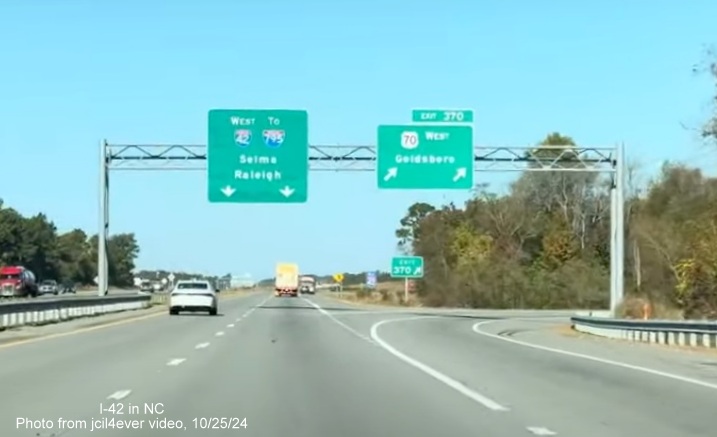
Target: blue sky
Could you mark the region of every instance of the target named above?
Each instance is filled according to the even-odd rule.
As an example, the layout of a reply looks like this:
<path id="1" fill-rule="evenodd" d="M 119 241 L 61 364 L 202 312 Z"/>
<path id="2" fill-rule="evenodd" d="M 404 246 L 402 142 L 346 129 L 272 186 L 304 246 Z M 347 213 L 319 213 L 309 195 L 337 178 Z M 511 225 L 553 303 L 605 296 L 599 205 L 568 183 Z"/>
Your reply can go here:
<path id="1" fill-rule="evenodd" d="M 668 1 L 594 1 L 365 1 L 212 0 L 192 1 L 4 0 L 0 10 L 0 197 L 25 214 L 46 212 L 62 231 L 79 227 L 95 234 L 97 227 L 98 143 L 103 137 L 114 143 L 205 143 L 207 111 L 213 108 L 280 108 L 308 110 L 312 144 L 374 144 L 377 125 L 409 121 L 411 107 L 472 108 L 476 111 L 475 140 L 482 145 L 530 145 L 556 129 L 585 145 L 610 145 L 623 140 L 630 159 L 642 162 L 646 173 L 652 172 L 663 159 L 673 159 L 712 165 L 716 157 L 684 125 L 695 127 L 705 118 L 712 89 L 706 77 L 695 77 L 690 68 L 703 59 L 705 45 L 715 43 L 714 20 L 717 4 L 714 0 Z M 395 249 L 394 229 L 408 206 L 417 201 L 464 201 L 469 193 L 431 192 L 379 192 L 372 173 L 312 173 L 308 203 L 296 205 L 212 205 L 206 199 L 206 181 L 202 172 L 123 172 L 112 174 L 111 231 L 136 233 L 142 248 L 138 266 L 216 273 L 250 273 L 257 277 L 270 277 L 275 261 L 297 261 L 305 271 L 327 272 L 386 268 Z M 480 173 L 487 183 L 502 184 L 511 176 Z"/>

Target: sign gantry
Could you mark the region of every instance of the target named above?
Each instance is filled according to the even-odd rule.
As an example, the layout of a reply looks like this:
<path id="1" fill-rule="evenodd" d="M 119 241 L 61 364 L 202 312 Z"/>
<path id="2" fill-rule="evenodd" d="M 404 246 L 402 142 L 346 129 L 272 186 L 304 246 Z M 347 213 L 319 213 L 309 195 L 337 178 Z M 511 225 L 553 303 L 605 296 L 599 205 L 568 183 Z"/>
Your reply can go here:
<path id="1" fill-rule="evenodd" d="M 308 201 L 308 171 L 375 171 L 378 188 L 388 190 L 450 189 L 472 189 L 476 172 L 528 171 L 533 172 L 603 172 L 611 174 L 611 262 L 610 303 L 612 312 L 622 300 L 624 285 L 624 206 L 625 176 L 624 147 L 537 146 L 473 146 L 474 111 L 465 109 L 416 109 L 411 112 L 411 124 L 379 126 L 376 145 L 310 145 L 308 137 L 308 114 L 301 110 L 211 110 L 208 117 L 208 145 L 152 144 L 112 144 L 102 140 L 100 150 L 100 214 L 98 252 L 98 283 L 100 296 L 108 293 L 106 240 L 109 234 L 109 171 L 136 170 L 198 170 L 207 172 L 209 202 L 222 203 L 302 203 Z M 391 276 L 408 278 L 408 269 L 423 276 L 423 263 L 408 268 L 405 263 L 414 263 L 402 257 L 393 259 Z M 403 258 L 400 266 L 393 265 Z"/>

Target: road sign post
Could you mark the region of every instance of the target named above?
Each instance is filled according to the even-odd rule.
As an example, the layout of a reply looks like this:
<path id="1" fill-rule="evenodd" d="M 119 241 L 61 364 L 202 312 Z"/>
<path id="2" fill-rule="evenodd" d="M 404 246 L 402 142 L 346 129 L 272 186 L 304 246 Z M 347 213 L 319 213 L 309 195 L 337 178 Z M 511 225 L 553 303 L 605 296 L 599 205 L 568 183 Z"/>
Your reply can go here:
<path id="1" fill-rule="evenodd" d="M 377 285 L 378 279 L 378 272 L 376 271 L 369 271 L 367 272 L 366 273 L 366 280 L 365 284 L 367 288 L 371 289 L 375 289 Z"/>
<path id="2" fill-rule="evenodd" d="M 422 278 L 424 275 L 424 261 L 423 257 L 415 256 L 405 256 L 401 257 L 396 257 L 392 258 L 391 267 L 391 271 L 390 273 L 392 278 L 404 278 L 404 302 L 408 302 L 409 288 L 409 279 Z"/>
<path id="3" fill-rule="evenodd" d="M 343 288 L 344 273 L 336 273 L 333 275 L 333 279 L 338 283 L 339 287 L 339 297 L 341 297 Z"/>
<path id="4" fill-rule="evenodd" d="M 474 163 L 473 144 L 473 130 L 471 126 L 433 125 L 386 125 L 378 127 L 377 162 L 377 183 L 379 189 L 471 189 L 473 185 L 473 167 Z"/>
<path id="5" fill-rule="evenodd" d="M 208 120 L 207 168 L 208 182 L 208 200 L 213 203 L 302 203 L 308 200 L 308 115 L 306 111 L 296 110 L 226 110 L 218 109 L 209 111 Z"/>
<path id="6" fill-rule="evenodd" d="M 441 109 L 414 109 L 412 112 L 412 121 L 415 123 L 473 123 L 474 119 L 473 115 L 473 110 Z"/>

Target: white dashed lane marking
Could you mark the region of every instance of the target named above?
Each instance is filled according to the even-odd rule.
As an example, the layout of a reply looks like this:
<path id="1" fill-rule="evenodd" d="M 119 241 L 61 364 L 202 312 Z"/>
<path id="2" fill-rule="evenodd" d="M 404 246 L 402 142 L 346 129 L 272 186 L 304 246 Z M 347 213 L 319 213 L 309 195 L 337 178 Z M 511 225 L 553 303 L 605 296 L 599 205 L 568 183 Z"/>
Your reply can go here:
<path id="1" fill-rule="evenodd" d="M 131 390 L 120 390 L 113 393 L 107 397 L 107 399 L 116 400 L 121 400 L 125 398 L 131 394 Z"/>
<path id="2" fill-rule="evenodd" d="M 266 299 L 262 300 L 259 304 L 251 308 L 238 318 L 235 320 L 238 322 L 243 319 L 247 317 L 255 311 L 256 309 L 261 307 L 273 297 L 273 295 L 269 295 Z"/>
<path id="3" fill-rule="evenodd" d="M 125 390 L 119 390 L 111 394 L 106 399 L 111 400 L 119 401 L 129 396 L 133 392 L 127 389 Z M 258 307 L 262 306 L 270 298 L 267 298 L 258 305 L 252 308 L 235 320 L 238 322 L 247 317 Z M 165 364 L 168 366 L 178 366 L 187 360 L 184 358 L 172 358 Z M 204 342 L 196 345 L 195 348 L 197 350 L 206 348 L 210 346 L 210 342 Z M 215 333 L 217 337 L 226 335 L 222 330 Z M 235 323 L 227 324 L 227 328 L 231 328 L 235 327 Z"/>

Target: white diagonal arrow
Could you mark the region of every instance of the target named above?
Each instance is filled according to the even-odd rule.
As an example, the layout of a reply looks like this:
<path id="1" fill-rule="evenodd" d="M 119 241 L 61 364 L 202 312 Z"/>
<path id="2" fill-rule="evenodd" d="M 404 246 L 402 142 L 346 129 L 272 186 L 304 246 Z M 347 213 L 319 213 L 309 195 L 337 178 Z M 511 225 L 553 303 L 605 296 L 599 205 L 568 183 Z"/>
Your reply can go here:
<path id="1" fill-rule="evenodd" d="M 226 197 L 231 197 L 236 191 L 234 188 L 228 185 L 220 190 Z"/>
<path id="2" fill-rule="evenodd" d="M 453 178 L 453 182 L 457 182 L 458 180 L 466 177 L 467 175 L 467 169 L 463 167 L 462 168 L 458 168 Z"/>
<path id="3" fill-rule="evenodd" d="M 289 197 L 295 192 L 295 190 L 287 185 L 288 186 L 286 186 L 280 190 L 279 190 L 282 195 L 288 198 Z"/>
<path id="4" fill-rule="evenodd" d="M 392 167 L 394 168 L 389 168 L 386 174 L 383 179 L 384 181 L 388 181 L 391 179 L 396 177 L 398 172 L 398 168 L 396 167 Z"/>

